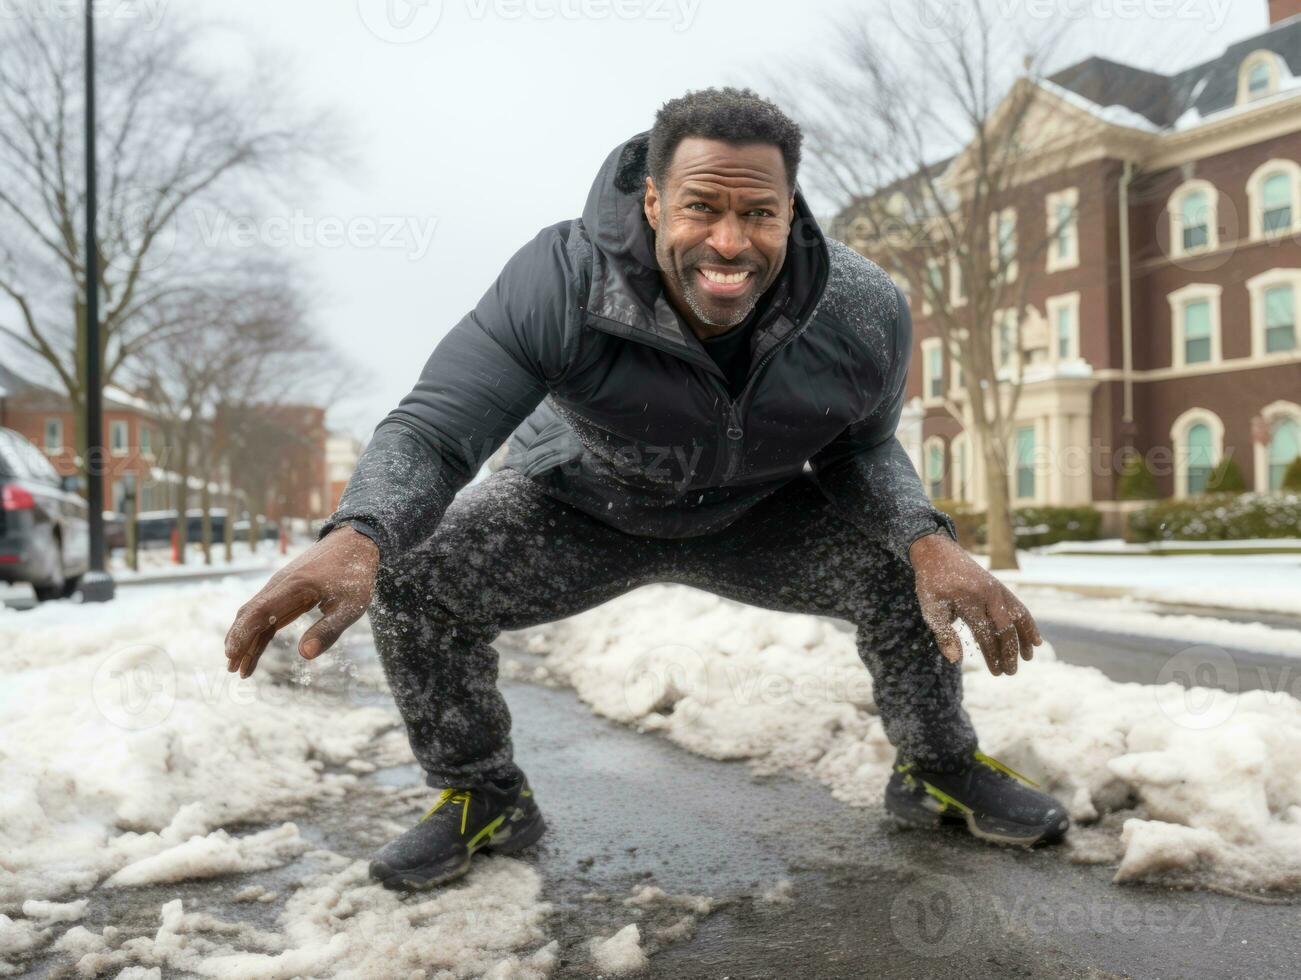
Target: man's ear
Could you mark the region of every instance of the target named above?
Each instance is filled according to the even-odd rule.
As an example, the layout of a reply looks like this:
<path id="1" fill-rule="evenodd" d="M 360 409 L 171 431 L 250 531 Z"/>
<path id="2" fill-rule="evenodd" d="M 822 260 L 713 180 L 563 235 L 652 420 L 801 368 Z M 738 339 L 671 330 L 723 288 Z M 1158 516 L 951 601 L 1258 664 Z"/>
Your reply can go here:
<path id="1" fill-rule="evenodd" d="M 645 180 L 644 212 L 648 222 L 654 231 L 658 231 L 660 212 L 660 197 L 651 175 L 647 175 Z"/>

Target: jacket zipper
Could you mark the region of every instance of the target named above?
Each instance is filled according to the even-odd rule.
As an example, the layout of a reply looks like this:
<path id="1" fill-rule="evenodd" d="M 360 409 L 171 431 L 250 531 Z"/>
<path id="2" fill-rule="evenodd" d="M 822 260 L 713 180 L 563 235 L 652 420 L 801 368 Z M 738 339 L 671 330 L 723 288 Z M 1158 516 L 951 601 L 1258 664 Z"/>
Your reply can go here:
<path id="1" fill-rule="evenodd" d="M 707 365 L 689 355 L 691 348 L 655 343 L 636 335 L 636 330 L 616 321 L 623 330 L 608 329 L 600 322 L 606 319 L 580 306 L 579 310 L 597 329 L 609 334 L 634 341 L 674 355 L 695 365 L 704 367 L 725 407 L 723 425 L 726 448 L 723 464 L 711 475 L 711 483 L 725 482 L 733 477 L 739 468 L 744 444 L 744 431 L 737 413 L 737 406 L 749 391 L 768 362 L 806 329 L 810 316 L 791 330 L 790 334 L 767 352 L 754 367 L 741 391 L 734 401 L 720 379 L 721 373 L 716 364 L 706 355 Z"/>

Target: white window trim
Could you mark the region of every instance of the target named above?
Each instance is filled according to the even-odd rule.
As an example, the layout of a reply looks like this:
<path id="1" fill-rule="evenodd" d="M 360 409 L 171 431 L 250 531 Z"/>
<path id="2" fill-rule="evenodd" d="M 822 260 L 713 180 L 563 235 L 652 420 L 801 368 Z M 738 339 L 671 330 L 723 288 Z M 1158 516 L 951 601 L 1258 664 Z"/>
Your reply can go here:
<path id="1" fill-rule="evenodd" d="M 942 404 L 944 400 L 943 395 L 937 396 L 931 395 L 931 383 L 933 379 L 930 370 L 931 351 L 936 350 L 940 351 L 940 361 L 941 375 L 939 379 L 943 391 L 943 380 L 944 360 L 942 344 L 942 339 L 938 337 L 929 337 L 922 340 L 920 346 L 922 357 L 922 401 L 924 405 L 930 406 Z"/>
<path id="2" fill-rule="evenodd" d="M 110 453 L 113 456 L 120 457 L 128 455 L 130 444 L 129 425 L 126 421 L 120 420 L 114 420 L 109 423 L 109 431 Z M 116 440 L 113 437 L 119 426 L 126 434 L 122 448 L 118 448 L 115 444 Z"/>
<path id="3" fill-rule="evenodd" d="M 1047 503 L 1045 468 L 1042 464 L 1046 448 L 1044 425 L 1041 418 L 1017 420 L 1013 425 L 1009 457 L 1008 483 L 1011 501 L 1017 505 L 1041 505 Z M 1034 493 L 1030 496 L 1019 496 L 1017 480 L 1018 459 L 1017 432 L 1025 427 L 1034 431 L 1034 445 L 1032 453 L 1031 466 L 1034 476 Z"/>
<path id="4" fill-rule="evenodd" d="M 1049 273 L 1076 268 L 1080 265 L 1079 232 L 1079 188 L 1073 187 L 1046 195 L 1046 224 L 1048 237 L 1047 262 L 1046 268 Z M 1056 218 L 1058 207 L 1063 204 L 1068 204 L 1072 209 L 1070 232 L 1071 254 L 1064 256 L 1057 253 L 1059 227 Z"/>
<path id="5" fill-rule="evenodd" d="M 1175 258 L 1204 254 L 1218 249 L 1220 245 L 1218 224 L 1219 208 L 1219 190 L 1208 181 L 1198 179 L 1187 181 L 1175 190 L 1169 198 L 1167 206 L 1169 233 L 1170 255 Z M 1207 195 L 1209 212 L 1207 218 L 1207 245 L 1187 251 L 1183 244 L 1183 229 L 1182 225 L 1183 203 L 1185 198 L 1200 191 Z"/>
<path id="6" fill-rule="evenodd" d="M 1237 97 L 1236 103 L 1240 105 L 1261 100 L 1275 94 L 1278 90 L 1280 80 L 1279 57 L 1274 52 L 1264 49 L 1258 49 L 1247 56 L 1242 62 L 1239 69 Z M 1267 90 L 1263 93 L 1253 96 L 1249 91 L 1249 78 L 1255 67 L 1262 62 L 1268 66 L 1270 78 Z"/>
<path id="7" fill-rule="evenodd" d="M 1219 417 L 1207 409 L 1196 407 L 1184 411 L 1172 424 L 1170 435 L 1175 465 L 1175 497 L 1180 498 L 1188 498 L 1188 466 L 1190 455 L 1187 443 L 1188 432 L 1195 424 L 1204 423 L 1210 428 L 1212 437 L 1212 458 L 1209 464 L 1213 467 L 1219 465 L 1223 457 L 1224 426 Z"/>
<path id="8" fill-rule="evenodd" d="M 48 454 L 61 453 L 65 447 L 63 419 L 59 417 L 46 417 L 44 421 L 42 436 L 42 448 Z M 58 439 L 56 445 L 49 445 L 48 433 L 51 422 L 57 426 Z"/>
<path id="9" fill-rule="evenodd" d="M 1301 406 L 1296 403 L 1283 400 L 1278 400 L 1264 407 L 1259 414 L 1270 427 L 1279 419 L 1290 418 L 1301 426 Z M 1253 462 L 1254 476 L 1253 487 L 1256 492 L 1269 493 L 1268 482 L 1268 444 L 1257 443 L 1253 438 Z"/>
<path id="10" fill-rule="evenodd" d="M 954 499 L 969 503 L 972 495 L 972 480 L 973 462 L 971 454 L 972 444 L 967 432 L 963 431 L 954 436 L 949 445 L 950 457 L 949 474 L 950 484 L 950 496 Z M 959 451 L 960 446 L 964 451 L 960 457 Z M 961 458 L 963 466 L 957 465 Z M 961 493 L 965 487 L 966 493 Z"/>
<path id="11" fill-rule="evenodd" d="M 1013 207 L 1008 207 L 990 214 L 991 269 L 997 272 L 1003 259 L 1000 246 L 999 227 L 1003 218 L 1010 219 L 1012 230 L 1010 243 L 1012 256 L 1008 261 L 1006 267 L 1005 282 L 1012 282 L 1016 280 L 1018 272 L 1018 264 L 1017 257 L 1019 246 L 1017 222 L 1017 210 Z"/>
<path id="12" fill-rule="evenodd" d="M 965 280 L 962 274 L 961 262 L 957 256 L 951 256 L 949 264 L 949 296 L 951 305 L 955 308 L 965 306 L 967 302 L 965 290 L 958 287 L 965 287 Z"/>
<path id="13" fill-rule="evenodd" d="M 1049 347 L 1049 362 L 1053 364 L 1080 360 L 1080 292 L 1075 292 L 1049 297 L 1046 301 L 1046 316 L 1050 338 Z M 1063 308 L 1071 310 L 1073 327 L 1069 353 L 1064 357 L 1060 356 L 1058 348 L 1058 331 L 1057 320 L 1058 312 Z"/>
<path id="14" fill-rule="evenodd" d="M 1251 359 L 1267 362 L 1291 359 L 1297 352 L 1297 346 L 1290 350 L 1267 353 L 1265 347 L 1265 294 L 1269 289 L 1279 286 L 1290 286 L 1293 291 L 1294 313 L 1294 330 L 1297 340 L 1301 345 L 1301 268 L 1276 268 L 1260 274 L 1248 280 L 1246 284 L 1250 295 L 1251 343 Z"/>
<path id="15" fill-rule="evenodd" d="M 938 447 L 940 451 L 941 469 L 939 480 L 942 488 L 947 469 L 946 449 L 943 438 L 933 434 L 925 439 L 922 446 L 922 478 L 925 489 L 929 497 L 932 479 L 929 467 L 932 449 Z"/>
<path id="16" fill-rule="evenodd" d="M 1173 368 L 1196 367 L 1222 363 L 1220 302 L 1223 289 L 1220 285 L 1194 283 L 1168 294 L 1167 298 L 1170 305 L 1172 354 L 1172 364 Z M 1186 365 L 1184 343 L 1184 306 L 1198 300 L 1210 300 L 1211 355 L 1209 362 L 1198 362 L 1194 365 Z"/>
<path id="17" fill-rule="evenodd" d="M 1270 240 L 1288 236 L 1301 230 L 1301 166 L 1292 160 L 1277 158 L 1269 161 L 1257 168 L 1250 176 L 1246 186 L 1249 203 L 1250 240 L 1255 241 Z M 1266 233 L 1263 226 L 1264 203 L 1263 196 L 1265 179 L 1280 171 L 1290 177 L 1292 222 L 1290 227 Z"/>

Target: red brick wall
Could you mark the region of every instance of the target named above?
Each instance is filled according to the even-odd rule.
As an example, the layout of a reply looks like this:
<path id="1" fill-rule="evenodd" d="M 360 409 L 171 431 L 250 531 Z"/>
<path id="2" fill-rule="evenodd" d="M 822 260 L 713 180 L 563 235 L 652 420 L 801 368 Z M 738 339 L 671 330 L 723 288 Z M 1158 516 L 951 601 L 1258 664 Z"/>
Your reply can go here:
<path id="1" fill-rule="evenodd" d="M 1270 23 L 1274 24 L 1294 16 L 1301 14 L 1301 0 L 1269 0 L 1269 7 Z"/>
<path id="2" fill-rule="evenodd" d="M 165 465 L 165 449 L 162 431 L 153 419 L 134 410 L 105 406 L 102 442 L 105 447 L 111 447 L 111 433 L 114 422 L 125 422 L 128 427 L 127 449 L 121 454 L 110 453 L 106 458 L 105 485 L 105 507 L 112 510 L 116 504 L 113 491 L 114 482 L 131 473 L 141 483 L 151 480 L 152 467 Z M 3 424 L 20 434 L 43 451 L 61 475 L 74 475 L 79 472 L 75 459 L 76 423 L 74 412 L 62 407 L 46 407 L 46 400 L 42 398 L 34 402 L 20 396 L 7 399 Z M 46 420 L 58 418 L 62 423 L 62 451 L 46 452 L 45 437 Z M 141 452 L 141 428 L 149 429 L 151 441 L 151 456 Z"/>

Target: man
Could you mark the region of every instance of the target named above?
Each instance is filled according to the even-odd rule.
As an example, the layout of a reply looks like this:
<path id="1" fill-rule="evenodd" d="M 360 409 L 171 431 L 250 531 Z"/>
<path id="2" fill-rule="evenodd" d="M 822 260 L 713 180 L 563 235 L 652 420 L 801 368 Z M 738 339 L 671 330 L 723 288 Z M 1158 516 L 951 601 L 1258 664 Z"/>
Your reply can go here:
<path id="1" fill-rule="evenodd" d="M 439 794 L 421 822 L 378 852 L 370 873 L 390 887 L 429 888 L 465 873 L 477 850 L 516 851 L 539 839 L 545 824 L 526 780 L 512 758 L 509 712 L 496 687 L 496 634 L 572 615 L 649 582 L 678 582 L 769 609 L 834 616 L 856 624 L 858 651 L 873 676 L 876 707 L 899 756 L 886 795 L 887 809 L 901 822 L 929 827 L 957 817 L 979 838 L 1025 845 L 1061 840 L 1069 821 L 1062 806 L 980 752 L 962 704 L 957 617 L 968 623 L 993 674 L 1013 674 L 1041 640 L 1027 609 L 957 545 L 950 519 L 932 507 L 894 433 L 904 401 L 912 327 L 903 295 L 879 267 L 821 233 L 796 185 L 802 133 L 775 105 L 744 89 L 691 92 L 662 106 L 652 129 L 615 148 L 596 177 L 581 218 L 546 227 L 511 259 L 490 291 L 436 348 L 414 389 L 379 426 L 317 544 L 276 575 L 240 612 L 226 642 L 229 669 L 248 677 L 275 631 L 314 607 L 324 612 L 298 643 L 301 656 L 314 659 L 369 607 L 376 646 L 416 757 Z M 506 465 L 460 497 L 456 493 L 509 436 Z"/>

